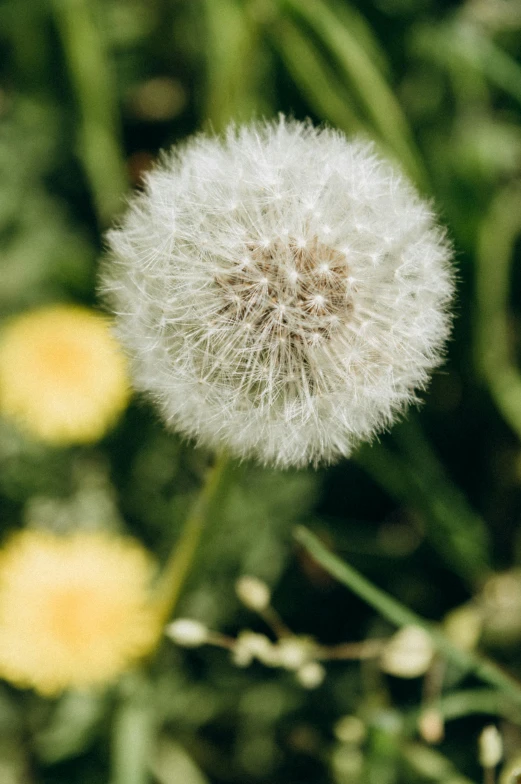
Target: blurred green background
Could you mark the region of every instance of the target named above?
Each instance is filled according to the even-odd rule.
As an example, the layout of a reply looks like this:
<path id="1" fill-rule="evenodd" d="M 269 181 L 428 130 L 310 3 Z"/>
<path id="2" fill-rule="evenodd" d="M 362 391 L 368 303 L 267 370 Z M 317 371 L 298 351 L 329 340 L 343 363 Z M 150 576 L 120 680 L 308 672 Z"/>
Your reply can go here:
<path id="1" fill-rule="evenodd" d="M 265 623 L 239 604 L 233 582 L 244 573 L 259 576 L 273 589 L 273 604 L 292 630 L 331 644 L 390 636 L 394 629 L 363 602 L 328 576 L 291 538 L 295 523 L 309 525 L 343 558 L 423 617 L 437 621 L 461 605 L 478 613 L 482 647 L 515 674 L 521 675 L 521 377 L 517 369 L 521 344 L 520 272 L 515 265 L 521 227 L 521 4 L 516 0 L 365 0 L 0 0 L 0 318 L 6 319 L 39 304 L 67 301 L 96 306 L 96 268 L 103 249 L 103 231 L 124 207 L 124 193 L 137 186 L 158 152 L 199 129 L 220 131 L 228 122 L 284 113 L 369 137 L 401 166 L 433 203 L 455 246 L 458 284 L 454 332 L 445 366 L 436 374 L 423 406 L 375 444 L 327 471 L 274 472 L 248 463 L 234 468 L 219 519 L 212 521 L 177 612 L 234 636 L 246 627 L 266 634 Z M 384 675 L 376 661 L 328 663 L 326 680 L 315 690 L 305 690 L 290 673 L 256 664 L 239 670 L 225 652 L 208 646 L 185 652 L 166 639 L 151 665 L 128 675 L 102 693 L 69 693 L 53 701 L 0 684 L 0 784 L 195 784 L 214 783 L 391 784 L 436 781 L 454 784 L 481 780 L 476 738 L 490 721 L 501 727 L 508 760 L 521 756 L 521 711 L 475 680 L 447 668 L 439 709 L 447 720 L 444 738 L 431 748 L 418 734 L 417 713 L 433 681 Z M 117 427 L 95 446 L 54 449 L 27 439 L 7 420 L 0 422 L 0 524 L 5 534 L 24 525 L 42 525 L 61 532 L 90 524 L 135 535 L 164 562 L 200 484 L 207 456 L 165 431 L 147 402 L 135 399 Z M 337 723 L 344 716 L 357 716 L 350 733 Z M 501 784 L 518 781 L 505 767 Z"/>

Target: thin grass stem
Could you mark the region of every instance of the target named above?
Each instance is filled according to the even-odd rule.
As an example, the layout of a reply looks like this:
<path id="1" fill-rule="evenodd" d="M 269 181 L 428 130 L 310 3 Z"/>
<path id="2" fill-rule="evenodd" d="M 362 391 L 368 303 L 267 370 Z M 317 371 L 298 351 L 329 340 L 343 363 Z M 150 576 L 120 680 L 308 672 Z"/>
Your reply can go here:
<path id="1" fill-rule="evenodd" d="M 437 626 L 423 618 L 371 582 L 350 565 L 345 563 L 324 546 L 320 540 L 310 531 L 299 526 L 295 533 L 295 538 L 324 569 L 365 601 L 390 622 L 398 627 L 413 625 L 423 628 L 429 635 L 437 651 L 446 659 L 466 673 L 472 674 L 501 691 L 510 701 L 521 705 L 521 683 L 498 667 L 495 663 L 476 653 L 458 648 L 449 640 Z"/>
<path id="2" fill-rule="evenodd" d="M 102 32 L 94 17 L 92 1 L 86 0 L 53 0 L 54 17 L 61 39 L 70 78 L 81 117 L 78 133 L 80 154 L 91 189 L 100 225 L 108 225 L 124 204 L 123 198 L 128 188 L 128 180 L 125 162 L 121 149 L 121 135 L 117 97 L 110 65 L 105 48 Z"/>
<path id="3" fill-rule="evenodd" d="M 173 549 L 171 554 L 163 570 L 156 589 L 155 601 L 161 621 L 166 622 L 173 613 L 185 582 L 192 567 L 204 529 L 215 509 L 215 503 L 221 489 L 229 461 L 227 454 L 223 452 L 217 456 L 213 465 L 208 471 L 205 482 L 191 512 L 187 518 L 180 537 Z"/>

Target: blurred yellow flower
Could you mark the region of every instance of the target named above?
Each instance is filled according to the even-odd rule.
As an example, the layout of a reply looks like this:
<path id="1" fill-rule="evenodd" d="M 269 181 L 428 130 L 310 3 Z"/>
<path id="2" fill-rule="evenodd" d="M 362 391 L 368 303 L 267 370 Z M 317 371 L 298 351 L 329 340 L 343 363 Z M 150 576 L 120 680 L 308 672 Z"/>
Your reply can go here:
<path id="1" fill-rule="evenodd" d="M 126 405 L 129 395 L 126 361 L 115 339 L 110 332 L 108 319 L 101 315 L 84 307 L 69 305 L 53 305 L 22 314 L 8 324 L 0 337 L 0 412 L 13 420 L 37 437 L 57 445 L 92 442 L 100 438 Z"/>
<path id="2" fill-rule="evenodd" d="M 13 535 L 0 553 L 0 675 L 22 687 L 31 687 L 45 695 L 54 695 L 68 687 L 82 688 L 109 682 L 139 658 L 153 649 L 159 638 L 161 627 L 150 599 L 150 582 L 153 575 L 153 564 L 146 551 L 135 540 L 97 532 L 79 532 L 65 537 L 39 530 L 28 530 Z"/>

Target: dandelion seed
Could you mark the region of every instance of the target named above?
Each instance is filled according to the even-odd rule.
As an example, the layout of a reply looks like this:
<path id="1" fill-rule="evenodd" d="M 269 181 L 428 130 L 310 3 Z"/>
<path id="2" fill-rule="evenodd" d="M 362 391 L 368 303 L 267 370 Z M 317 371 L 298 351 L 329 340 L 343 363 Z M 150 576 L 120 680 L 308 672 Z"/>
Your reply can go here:
<path id="1" fill-rule="evenodd" d="M 14 421 L 34 436 L 56 445 L 91 442 L 101 438 L 124 408 L 128 400 L 129 388 L 125 358 L 111 332 L 106 317 L 82 307 L 67 305 L 54 305 L 25 313 L 15 318 L 5 328 L 0 338 L 0 413 Z"/>
<path id="2" fill-rule="evenodd" d="M 102 274 L 102 288 L 116 313 L 117 331 L 130 358 L 136 387 L 154 398 L 169 425 L 207 445 L 282 466 L 327 462 L 348 454 L 362 440 L 389 426 L 425 385 L 432 369 L 438 365 L 449 328 L 447 310 L 453 290 L 448 246 L 428 207 L 404 178 L 365 142 L 348 140 L 340 133 L 282 119 L 277 122 L 230 129 L 223 140 L 200 136 L 166 157 L 147 177 L 146 190 L 134 200 L 120 227 L 109 233 L 111 251 Z"/>
<path id="3" fill-rule="evenodd" d="M 133 540 L 101 533 L 84 532 L 62 537 L 43 531 L 28 530 L 12 536 L 0 554 L 0 675 L 22 687 L 31 687 L 45 695 L 54 695 L 69 687 L 88 687 L 108 682 L 153 648 L 160 635 L 160 624 L 149 601 L 149 587 L 152 574 L 152 563 L 143 548 Z"/>

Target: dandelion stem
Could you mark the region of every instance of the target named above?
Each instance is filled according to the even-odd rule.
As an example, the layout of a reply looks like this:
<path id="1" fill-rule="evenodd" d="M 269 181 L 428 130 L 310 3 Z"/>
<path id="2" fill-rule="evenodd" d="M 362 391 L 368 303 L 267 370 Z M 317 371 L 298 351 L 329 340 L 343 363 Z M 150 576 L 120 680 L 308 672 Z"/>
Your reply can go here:
<path id="1" fill-rule="evenodd" d="M 208 471 L 204 485 L 184 525 L 181 535 L 174 548 L 164 568 L 158 584 L 156 598 L 160 619 L 165 623 L 172 614 L 181 592 L 183 586 L 192 566 L 205 525 L 214 507 L 214 503 L 222 486 L 229 460 L 227 454 L 223 452 L 216 456 L 214 464 Z"/>
<path id="2" fill-rule="evenodd" d="M 517 704 L 521 704 L 521 684 L 515 678 L 504 672 L 493 662 L 475 653 L 458 648 L 433 624 L 429 622 L 373 584 L 355 569 L 341 560 L 325 547 L 315 535 L 303 527 L 299 527 L 295 533 L 296 539 L 324 569 L 369 604 L 390 622 L 399 627 L 413 625 L 423 628 L 429 635 L 438 652 L 464 672 L 473 674 L 501 691 Z"/>
<path id="3" fill-rule="evenodd" d="M 129 187 L 124 160 L 121 151 L 117 100 L 113 84 L 112 76 L 99 28 L 95 21 L 91 3 L 87 0 L 52 0 L 57 28 L 60 35 L 72 84 L 80 110 L 81 122 L 79 133 L 80 152 L 91 187 L 100 223 L 104 225 L 109 223 L 123 203 L 122 198 Z"/>

